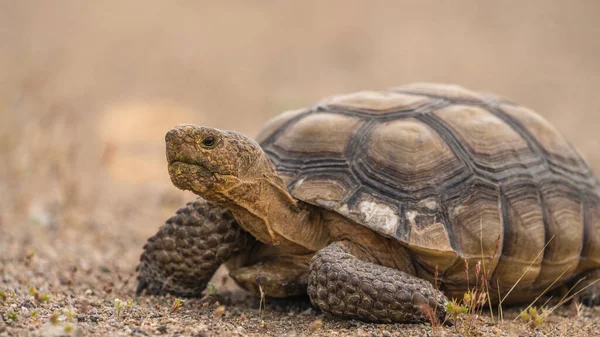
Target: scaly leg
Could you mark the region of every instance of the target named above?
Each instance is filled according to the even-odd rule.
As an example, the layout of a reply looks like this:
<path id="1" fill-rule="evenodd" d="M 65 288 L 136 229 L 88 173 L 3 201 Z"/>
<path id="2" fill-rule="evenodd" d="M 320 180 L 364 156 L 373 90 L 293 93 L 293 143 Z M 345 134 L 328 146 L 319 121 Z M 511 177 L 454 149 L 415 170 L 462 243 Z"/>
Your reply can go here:
<path id="1" fill-rule="evenodd" d="M 312 303 L 323 311 L 338 316 L 376 322 L 420 322 L 430 320 L 429 314 L 442 323 L 445 319 L 445 306 L 448 300 L 441 291 L 434 289 L 431 283 L 398 270 L 376 264 L 375 258 L 355 244 L 348 241 L 339 241 L 331 244 L 317 253 L 313 258 L 311 263 L 308 284 L 308 292 Z"/>
<path id="2" fill-rule="evenodd" d="M 199 296 L 218 267 L 235 255 L 248 247 L 249 235 L 241 229 L 228 210 L 210 203 L 200 197 L 177 211 L 176 215 L 167 220 L 157 233 L 148 239 L 138 265 L 138 286 L 136 292 L 138 294 L 145 290 L 151 294 L 157 295 L 167 292 L 182 296 Z"/>
<path id="3" fill-rule="evenodd" d="M 577 289 L 581 289 L 587 286 L 579 295 L 581 302 L 585 305 L 589 307 L 600 306 L 600 269 L 596 269 L 591 271 L 584 274 L 585 278 L 577 287 Z"/>

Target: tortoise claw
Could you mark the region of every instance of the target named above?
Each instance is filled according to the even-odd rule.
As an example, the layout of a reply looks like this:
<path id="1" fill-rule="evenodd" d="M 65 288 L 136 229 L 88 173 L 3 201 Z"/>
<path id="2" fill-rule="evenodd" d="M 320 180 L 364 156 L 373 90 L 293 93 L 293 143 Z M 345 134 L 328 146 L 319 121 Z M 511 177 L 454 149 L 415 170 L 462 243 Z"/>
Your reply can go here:
<path id="1" fill-rule="evenodd" d="M 135 290 L 136 296 L 142 295 L 141 294 L 148 286 L 148 282 L 147 282 L 144 280 L 140 280 L 138 283 L 137 287 L 136 288 L 136 292 Z"/>

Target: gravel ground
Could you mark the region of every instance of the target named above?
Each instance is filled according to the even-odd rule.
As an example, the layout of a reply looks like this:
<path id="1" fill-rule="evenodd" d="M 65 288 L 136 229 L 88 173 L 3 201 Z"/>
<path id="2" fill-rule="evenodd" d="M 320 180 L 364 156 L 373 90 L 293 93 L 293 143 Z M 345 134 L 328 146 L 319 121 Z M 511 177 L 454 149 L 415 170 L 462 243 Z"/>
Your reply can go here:
<path id="1" fill-rule="evenodd" d="M 464 335 L 468 325 L 473 326 L 468 335 L 482 336 L 595 336 L 600 326 L 600 308 L 591 309 L 569 304 L 550 314 L 536 330 L 518 317 L 521 308 L 509 308 L 505 310 L 503 324 L 491 319 L 488 312 L 479 317 L 464 316 L 454 327 L 432 327 L 428 324 L 368 324 L 354 320 L 340 320 L 325 316 L 311 307 L 307 297 L 285 300 L 267 299 L 262 307 L 259 299 L 237 288 L 227 276 L 226 270 L 220 270 L 213 279 L 216 293 L 201 299 L 181 299 L 170 297 L 135 297 L 135 256 L 139 251 L 138 239 L 104 231 L 99 226 L 82 231 L 70 231 L 59 236 L 50 229 L 33 229 L 25 236 L 10 236 L 2 240 L 2 289 L 4 293 L 0 308 L 0 336 L 152 336 L 156 335 L 177 336 L 362 336 L 451 336 Z M 90 250 L 94 251 L 94 259 L 89 260 Z"/>
<path id="2" fill-rule="evenodd" d="M 300 107 L 332 94 L 368 88 L 381 88 L 417 81 L 457 82 L 473 89 L 495 92 L 538 110 L 564 133 L 599 173 L 600 76 L 599 1 L 542 1 L 399 1 L 391 2 L 329 1 L 268 2 L 262 1 L 194 2 L 164 2 L 155 0 L 90 2 L 0 1 L 0 236 L 0 336 L 294 336 L 600 336 L 600 311 L 569 303 L 550 313 L 536 330 L 518 317 L 523 308 L 505 308 L 501 324 L 486 311 L 481 317 L 463 316 L 454 327 L 392 324 L 382 325 L 330 318 L 313 309 L 306 298 L 261 301 L 237 288 L 222 269 L 214 279 L 215 293 L 203 299 L 135 296 L 135 270 L 143 244 L 175 210 L 194 196 L 177 190 L 169 182 L 164 155 L 164 132 L 178 123 L 204 124 L 254 135 L 265 120 L 284 110 Z"/>

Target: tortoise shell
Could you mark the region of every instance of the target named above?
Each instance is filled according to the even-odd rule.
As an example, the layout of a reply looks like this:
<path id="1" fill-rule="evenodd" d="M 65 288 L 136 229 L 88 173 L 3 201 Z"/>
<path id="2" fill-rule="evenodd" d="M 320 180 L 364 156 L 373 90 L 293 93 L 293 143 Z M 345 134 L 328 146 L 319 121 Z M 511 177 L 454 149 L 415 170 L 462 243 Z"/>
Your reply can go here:
<path id="1" fill-rule="evenodd" d="M 531 110 L 495 96 L 477 93 L 455 85 L 429 84 L 414 84 L 381 91 L 365 91 L 330 97 L 309 108 L 286 112 L 266 123 L 257 138 L 295 198 L 336 212 L 408 247 L 413 254 L 418 269 L 430 275 L 436 267 L 446 284 L 462 284 L 465 279 L 465 260 L 472 265 L 480 259 L 502 285 L 540 285 L 567 278 L 600 265 L 600 198 L 598 181 L 585 161 L 549 122 Z"/>

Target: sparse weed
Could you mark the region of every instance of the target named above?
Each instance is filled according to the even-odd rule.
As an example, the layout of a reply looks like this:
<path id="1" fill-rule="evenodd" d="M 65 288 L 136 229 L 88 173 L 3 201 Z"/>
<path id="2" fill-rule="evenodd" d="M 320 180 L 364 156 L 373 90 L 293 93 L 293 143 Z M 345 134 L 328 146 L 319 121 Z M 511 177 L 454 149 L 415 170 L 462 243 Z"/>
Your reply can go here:
<path id="1" fill-rule="evenodd" d="M 520 313 L 519 317 L 533 329 L 537 329 L 544 321 L 544 314 L 545 310 L 543 308 L 539 314 L 538 311 L 536 307 L 530 307 L 526 310 L 524 310 Z"/>
<path id="2" fill-rule="evenodd" d="M 446 305 L 445 309 L 450 318 L 454 321 L 456 330 L 462 330 L 463 334 L 469 336 L 475 333 L 477 317 L 481 317 L 486 306 L 491 307 L 490 283 L 491 275 L 491 270 L 486 269 L 484 254 L 482 237 L 480 237 L 481 255 L 481 259 L 475 263 L 474 274 L 475 285 L 470 283 L 471 278 L 469 261 L 465 258 L 465 274 L 467 282 L 467 290 L 463 295 L 462 300 L 454 299 Z M 499 251 L 501 237 L 499 234 L 495 242 L 495 248 L 491 260 L 495 259 Z M 490 309 L 490 317 L 493 323 L 496 321 L 492 310 Z M 480 232 L 483 233 L 483 227 Z"/>
<path id="3" fill-rule="evenodd" d="M 65 311 L 66 320 L 69 321 L 73 319 L 76 315 L 74 310 L 73 309 L 69 309 Z"/>
<path id="4" fill-rule="evenodd" d="M 7 293 L 5 291 L 1 290 L 0 291 L 0 300 L 4 301 L 3 302 L 7 301 Z"/>
<path id="5" fill-rule="evenodd" d="M 118 298 L 116 298 L 114 302 L 115 310 L 117 318 L 120 318 L 120 315 L 123 310 L 126 307 L 122 304 L 124 303 Z"/>
<path id="6" fill-rule="evenodd" d="M 129 299 L 125 302 L 124 302 L 118 298 L 116 298 L 114 302 L 115 311 L 117 318 L 120 318 L 122 312 L 123 313 L 129 309 L 133 307 L 133 300 Z"/>
<path id="7" fill-rule="evenodd" d="M 51 316 L 50 318 L 50 322 L 52 325 L 56 325 L 60 323 L 59 315 L 60 317 L 60 315 L 58 311 L 54 311 Z"/>
<path id="8" fill-rule="evenodd" d="M 435 312 L 435 311 L 437 311 L 427 304 L 423 304 L 419 306 L 419 309 L 423 314 L 429 321 L 433 330 L 435 330 L 440 324 Z"/>
<path id="9" fill-rule="evenodd" d="M 30 286 L 28 290 L 29 293 L 34 297 L 36 301 L 41 302 L 46 302 L 50 300 L 50 295 L 46 293 L 40 293 L 34 286 Z"/>
<path id="10" fill-rule="evenodd" d="M 468 309 L 463 305 L 459 304 L 456 299 L 454 299 L 446 305 L 446 311 L 450 316 L 453 321 L 457 321 L 459 317 L 460 316 L 465 314 L 468 313 Z"/>
<path id="11" fill-rule="evenodd" d="M 18 315 L 13 311 L 9 311 L 7 314 L 7 318 L 12 321 L 17 321 L 18 317 Z"/>
<path id="12" fill-rule="evenodd" d="M 577 317 L 581 317 L 582 312 L 583 308 L 583 303 L 581 302 L 577 303 L 575 303 L 575 305 L 576 313 Z"/>
<path id="13" fill-rule="evenodd" d="M 459 300 L 453 299 L 445 308 L 450 317 L 454 320 L 456 329 L 462 329 L 462 335 L 471 336 L 476 333 L 476 319 L 481 316 L 485 307 L 489 306 L 491 322 L 501 324 L 503 323 L 502 304 L 516 287 L 545 250 L 548 244 L 555 238 L 551 237 L 546 244 L 519 278 L 505 294 L 501 297 L 499 284 L 496 284 L 499 302 L 497 319 L 494 318 L 490 293 L 490 271 L 486 270 L 483 253 L 481 260 L 476 262 L 475 267 L 475 285 L 468 284 L 470 279 L 469 274 L 470 269 L 468 261 L 465 259 L 465 272 L 467 277 L 468 291 L 464 293 L 463 298 Z M 568 270 L 567 268 L 523 310 L 513 321 L 520 319 L 528 325 L 531 329 L 536 329 L 546 322 L 549 315 L 555 310 L 587 288 L 600 281 L 599 279 L 593 282 L 573 293 L 572 292 L 580 282 L 575 283 L 554 307 L 546 307 L 551 298 L 541 305 L 540 309 L 534 306 L 538 300 L 554 287 L 554 286 Z M 498 251 L 500 237 L 497 238 L 496 247 L 492 260 L 495 258 Z M 580 315 L 582 308 L 581 304 L 576 305 L 577 314 Z"/>
<path id="14" fill-rule="evenodd" d="M 259 313 L 261 321 L 262 321 L 263 317 L 263 313 L 265 309 L 266 304 L 265 299 L 265 294 L 261 286 L 259 285 L 260 296 L 259 309 Z"/>
<path id="15" fill-rule="evenodd" d="M 182 304 L 182 300 L 180 299 L 176 299 L 173 304 L 170 310 L 170 313 L 172 313 L 176 311 Z"/>
<path id="16" fill-rule="evenodd" d="M 216 292 L 216 288 L 214 284 L 212 283 L 208 283 L 207 290 L 207 295 L 210 296 L 215 294 Z"/>
<path id="17" fill-rule="evenodd" d="M 538 315 L 540 318 L 540 322 L 534 327 L 536 327 L 543 323 L 545 319 L 557 309 L 575 297 L 580 293 L 586 289 L 592 286 L 598 282 L 600 282 L 600 278 L 599 278 L 592 282 L 591 282 L 577 291 L 571 294 L 571 293 L 579 284 L 584 279 L 581 279 L 575 283 L 563 297 L 559 300 L 557 304 L 550 308 L 546 307 L 547 300 L 542 307 L 542 312 Z M 539 295 L 527 308 L 526 310 L 530 310 L 539 297 Z M 582 308 L 581 304 L 576 304 L 577 308 L 577 314 L 579 315 Z M 557 280 L 561 278 L 568 269 L 568 267 L 564 272 L 560 274 L 557 278 L 552 284 L 554 284 Z M 549 289 L 547 289 L 543 292 L 545 292 Z"/>
<path id="18" fill-rule="evenodd" d="M 65 333 L 70 334 L 72 332 L 73 328 L 71 324 L 69 323 L 65 325 L 64 329 Z"/>

